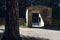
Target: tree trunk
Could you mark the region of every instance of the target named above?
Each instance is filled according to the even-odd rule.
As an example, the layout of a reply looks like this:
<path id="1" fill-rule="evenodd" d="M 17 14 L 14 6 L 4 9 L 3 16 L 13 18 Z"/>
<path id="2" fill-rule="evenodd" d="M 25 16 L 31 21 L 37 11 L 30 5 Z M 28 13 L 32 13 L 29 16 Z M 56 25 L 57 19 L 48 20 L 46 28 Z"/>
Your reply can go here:
<path id="1" fill-rule="evenodd" d="M 5 30 L 2 40 L 19 40 L 20 39 L 19 30 L 19 25 L 18 20 L 19 16 L 19 12 L 18 8 L 19 10 L 18 6 L 18 2 L 20 1 L 16 0 L 6 0 L 6 21 L 5 26 Z"/>

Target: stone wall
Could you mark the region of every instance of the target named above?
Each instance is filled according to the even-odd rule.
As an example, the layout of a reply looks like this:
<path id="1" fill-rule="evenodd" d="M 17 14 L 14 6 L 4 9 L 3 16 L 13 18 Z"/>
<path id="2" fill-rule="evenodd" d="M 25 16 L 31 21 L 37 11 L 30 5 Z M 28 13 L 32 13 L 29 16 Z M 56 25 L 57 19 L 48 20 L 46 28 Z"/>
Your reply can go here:
<path id="1" fill-rule="evenodd" d="M 32 22 L 32 13 L 40 13 L 44 21 L 44 25 L 47 26 L 51 26 L 52 24 L 52 8 L 47 7 L 43 6 L 33 6 L 26 9 L 30 10 L 28 12 L 28 26 L 32 27 L 31 26 Z"/>

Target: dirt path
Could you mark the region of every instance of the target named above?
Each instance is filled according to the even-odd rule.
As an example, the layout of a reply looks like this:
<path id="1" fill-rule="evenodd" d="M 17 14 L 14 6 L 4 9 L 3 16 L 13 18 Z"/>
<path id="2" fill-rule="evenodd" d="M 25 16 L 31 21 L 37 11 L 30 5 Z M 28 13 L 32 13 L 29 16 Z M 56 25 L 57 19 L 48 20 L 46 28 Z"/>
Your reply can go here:
<path id="1" fill-rule="evenodd" d="M 24 35 L 25 36 L 38 38 L 43 38 L 51 40 L 60 40 L 60 31 L 52 30 L 41 29 L 35 28 L 20 28 L 20 34 Z"/>
<path id="2" fill-rule="evenodd" d="M 60 40 L 60 31 L 52 30 L 43 29 L 39 28 L 41 29 L 37 28 L 20 28 L 20 33 L 21 35 L 20 36 L 25 40 Z M 4 26 L 1 26 L 0 29 L 0 40 L 4 32 Z M 24 36 L 21 36 L 22 35 Z"/>

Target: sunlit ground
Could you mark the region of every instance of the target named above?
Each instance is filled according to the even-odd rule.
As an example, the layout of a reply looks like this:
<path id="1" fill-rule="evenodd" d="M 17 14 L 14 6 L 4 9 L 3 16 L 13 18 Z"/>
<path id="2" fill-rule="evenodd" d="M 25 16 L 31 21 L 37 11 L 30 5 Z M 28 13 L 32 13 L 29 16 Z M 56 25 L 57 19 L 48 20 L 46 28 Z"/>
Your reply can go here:
<path id="1" fill-rule="evenodd" d="M 52 30 L 43 29 L 33 28 L 20 28 L 20 34 L 26 36 L 28 40 L 30 38 L 28 37 L 37 38 L 35 39 L 40 38 L 44 38 L 48 40 L 60 40 L 60 31 Z"/>
<path id="2" fill-rule="evenodd" d="M 5 25 L 1 25 L 0 28 L 1 29 L 5 29 Z"/>
<path id="3" fill-rule="evenodd" d="M 30 39 L 37 40 L 41 39 L 46 40 L 60 40 L 60 31 L 54 30 L 50 30 L 38 28 L 20 28 L 20 30 L 19 30 L 21 35 L 26 36 L 22 38 L 26 38 L 30 40 Z M 3 34 L 4 30 L 4 25 L 0 26 L 0 38 Z"/>

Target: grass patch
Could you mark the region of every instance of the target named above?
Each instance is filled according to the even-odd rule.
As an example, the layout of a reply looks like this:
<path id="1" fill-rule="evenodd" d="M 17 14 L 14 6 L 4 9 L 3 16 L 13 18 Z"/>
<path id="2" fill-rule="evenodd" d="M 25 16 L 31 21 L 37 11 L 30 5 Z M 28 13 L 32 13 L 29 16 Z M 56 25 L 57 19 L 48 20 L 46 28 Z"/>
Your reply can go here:
<path id="1" fill-rule="evenodd" d="M 27 28 L 26 23 L 22 23 L 24 24 L 20 24 L 19 27 L 26 28 Z"/>

